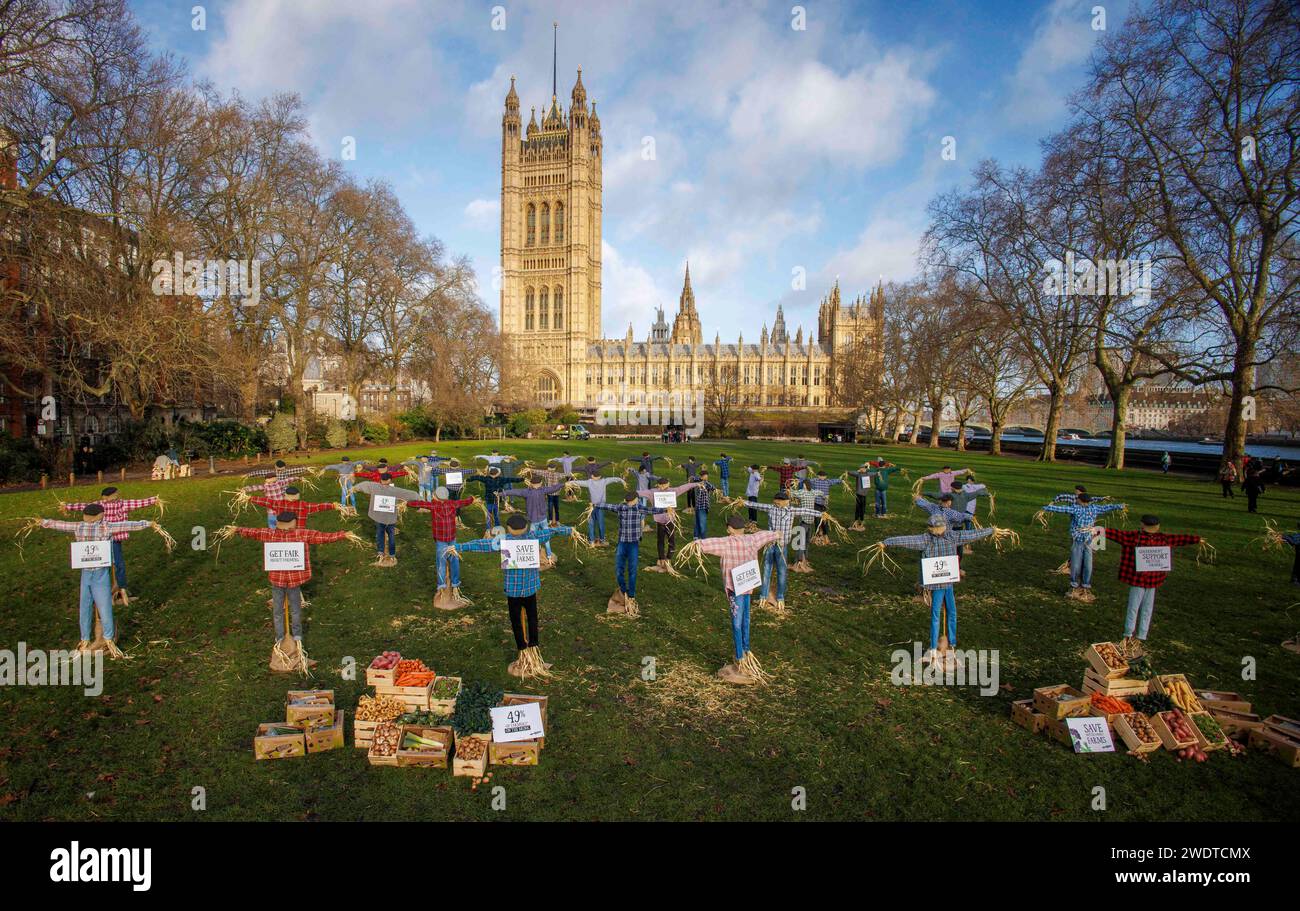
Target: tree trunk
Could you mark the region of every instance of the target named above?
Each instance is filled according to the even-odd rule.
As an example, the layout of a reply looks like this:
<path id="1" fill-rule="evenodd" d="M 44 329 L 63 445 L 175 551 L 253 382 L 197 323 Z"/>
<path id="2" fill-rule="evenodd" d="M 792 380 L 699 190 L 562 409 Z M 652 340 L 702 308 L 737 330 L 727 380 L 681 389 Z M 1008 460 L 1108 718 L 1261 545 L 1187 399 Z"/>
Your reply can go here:
<path id="1" fill-rule="evenodd" d="M 1113 405 L 1112 428 L 1112 435 L 1106 468 L 1118 470 L 1124 470 L 1126 434 L 1126 415 L 1131 389 L 1129 384 L 1121 384 L 1111 391 Z"/>
<path id="2" fill-rule="evenodd" d="M 1055 462 L 1056 440 L 1060 416 L 1062 394 L 1059 384 L 1049 385 L 1049 406 L 1046 425 L 1044 432 L 1044 443 L 1037 461 L 1050 462 Z"/>
<path id="3" fill-rule="evenodd" d="M 919 437 L 920 426 L 923 414 L 923 407 L 919 405 L 912 413 L 913 430 L 908 441 L 910 445 L 917 445 Z"/>
<path id="4" fill-rule="evenodd" d="M 1003 422 L 999 419 L 991 419 L 991 430 L 990 453 L 993 455 L 1001 455 L 1001 441 L 1003 430 Z"/>
<path id="5" fill-rule="evenodd" d="M 1245 453 L 1246 437 L 1246 427 L 1243 415 L 1245 408 L 1244 399 L 1253 393 L 1255 381 L 1255 369 L 1253 363 L 1255 357 L 1256 339 L 1252 336 L 1240 339 L 1234 359 L 1231 396 L 1224 432 L 1224 442 L 1220 468 L 1230 461 L 1239 465 Z"/>
<path id="6" fill-rule="evenodd" d="M 966 418 L 959 418 L 957 431 L 956 450 L 963 453 L 967 449 L 965 436 L 966 422 Z"/>
<path id="7" fill-rule="evenodd" d="M 939 448 L 940 443 L 939 434 L 939 420 L 942 413 L 942 400 L 937 401 L 932 397 L 930 402 L 931 418 L 931 427 L 928 448 Z"/>

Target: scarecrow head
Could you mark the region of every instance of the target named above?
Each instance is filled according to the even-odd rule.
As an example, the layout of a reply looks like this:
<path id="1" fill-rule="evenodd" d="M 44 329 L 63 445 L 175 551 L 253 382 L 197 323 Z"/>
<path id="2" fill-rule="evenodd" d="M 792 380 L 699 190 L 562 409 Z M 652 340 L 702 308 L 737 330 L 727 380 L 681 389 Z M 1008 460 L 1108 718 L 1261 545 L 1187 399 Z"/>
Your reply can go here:
<path id="1" fill-rule="evenodd" d="M 296 527 L 297 517 L 296 513 L 289 511 L 285 511 L 277 514 L 277 527 L 290 528 Z"/>
<path id="2" fill-rule="evenodd" d="M 300 489 L 295 486 L 290 486 L 285 488 L 284 493 L 284 499 L 291 501 L 297 501 L 300 497 Z"/>
<path id="3" fill-rule="evenodd" d="M 522 536 L 527 530 L 529 526 L 527 520 L 521 515 L 517 513 L 510 516 L 506 523 L 506 530 L 509 535 L 516 537 Z"/>
<path id="4" fill-rule="evenodd" d="M 101 495 L 101 500 L 107 502 L 118 499 L 120 495 L 118 488 L 113 486 L 102 488 Z"/>
<path id="5" fill-rule="evenodd" d="M 942 536 L 947 532 L 947 523 L 941 514 L 937 513 L 928 520 L 927 531 L 932 535 L 937 537 Z"/>

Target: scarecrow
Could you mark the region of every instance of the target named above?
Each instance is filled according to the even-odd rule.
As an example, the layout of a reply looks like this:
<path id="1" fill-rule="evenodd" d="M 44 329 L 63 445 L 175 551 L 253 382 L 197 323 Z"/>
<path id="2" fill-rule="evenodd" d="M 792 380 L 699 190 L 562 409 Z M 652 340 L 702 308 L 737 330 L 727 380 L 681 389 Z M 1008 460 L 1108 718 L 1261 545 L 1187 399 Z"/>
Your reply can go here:
<path id="1" fill-rule="evenodd" d="M 1118 579 L 1129 585 L 1123 646 L 1126 653 L 1140 653 L 1147 637 L 1154 608 L 1156 591 L 1164 584 L 1172 567 L 1172 548 L 1193 545 L 1198 545 L 1197 563 L 1204 559 L 1213 560 L 1214 548 L 1200 536 L 1192 534 L 1173 534 L 1161 532 L 1159 517 L 1154 514 L 1144 514 L 1140 520 L 1141 528 L 1137 530 L 1104 529 L 1105 538 L 1121 545 Z"/>
<path id="2" fill-rule="evenodd" d="M 684 566 L 693 561 L 701 572 L 706 572 L 703 559 L 705 554 L 720 557 L 723 582 L 731 617 L 734 660 L 717 670 L 717 676 L 727 682 L 742 685 L 753 685 L 766 682 L 769 678 L 752 652 L 750 645 L 751 595 L 760 582 L 759 553 L 765 546 L 777 543 L 781 535 L 776 531 L 746 533 L 746 522 L 740 515 L 731 515 L 727 521 L 726 536 L 696 539 L 683 547 L 676 560 Z"/>
<path id="3" fill-rule="evenodd" d="M 396 567 L 396 528 L 399 512 L 399 505 L 419 498 L 417 492 L 393 485 L 391 472 L 381 472 L 377 481 L 366 481 L 356 485 L 355 490 L 370 496 L 367 516 L 375 523 L 376 562 L 372 565 L 380 567 Z"/>
<path id="4" fill-rule="evenodd" d="M 1068 597 L 1090 603 L 1096 600 L 1090 587 L 1093 569 L 1093 549 L 1098 538 L 1104 532 L 1096 526 L 1097 519 L 1108 513 L 1117 511 L 1126 512 L 1127 506 L 1121 503 L 1094 503 L 1090 495 L 1085 492 L 1077 494 L 1072 505 L 1054 502 L 1043 507 L 1042 512 L 1068 515 L 1070 519 L 1071 546 L 1069 563 L 1070 569 L 1070 591 Z"/>
<path id="5" fill-rule="evenodd" d="M 276 528 L 254 528 L 226 526 L 217 533 L 216 540 L 218 544 L 234 536 L 263 541 L 264 570 L 271 585 L 271 597 L 268 602 L 271 611 L 276 640 L 272 649 L 270 669 L 276 672 L 288 672 L 296 669 L 307 675 L 315 662 L 307 657 L 303 644 L 302 613 L 303 598 L 301 588 L 312 576 L 310 546 L 343 541 L 358 547 L 366 546 L 361 538 L 349 531 L 325 532 L 298 527 L 298 514 L 290 510 L 278 514 Z"/>
<path id="6" fill-rule="evenodd" d="M 89 503 L 82 506 L 81 522 L 46 519 L 29 519 L 19 534 L 25 537 L 36 527 L 74 535 L 71 551 L 72 568 L 81 568 L 79 615 L 80 635 L 77 651 L 91 653 L 105 651 L 114 659 L 127 657 L 116 645 L 116 630 L 111 592 L 111 544 L 117 534 L 151 529 L 159 534 L 169 554 L 176 543 L 155 520 L 107 521 L 105 507 L 99 503 Z"/>
<path id="7" fill-rule="evenodd" d="M 644 533 L 643 521 L 648 516 L 661 514 L 667 510 L 653 508 L 641 503 L 636 492 L 626 491 L 622 504 L 597 503 L 593 502 L 587 511 L 593 515 L 613 512 L 618 519 L 618 532 L 615 561 L 616 590 L 607 603 L 607 613 L 621 613 L 633 617 L 639 616 L 639 608 L 636 598 L 636 591 L 640 541 Z M 603 535 L 603 517 L 600 526 Z"/>
<path id="8" fill-rule="evenodd" d="M 460 509 L 476 504 L 482 507 L 487 520 L 487 510 L 477 498 L 449 499 L 448 488 L 439 486 L 435 492 L 435 500 L 412 500 L 407 503 L 408 508 L 429 511 L 431 519 L 431 528 L 436 548 L 436 590 L 433 604 L 436 609 L 453 610 L 467 606 L 472 603 L 460 593 L 460 560 L 455 549 L 456 517 Z"/>
<path id="9" fill-rule="evenodd" d="M 543 660 L 539 648 L 539 630 L 537 596 L 541 586 L 541 547 L 556 536 L 576 535 L 572 528 L 565 526 L 550 529 L 545 522 L 530 524 L 524 516 L 516 514 L 508 518 L 504 533 L 459 544 L 454 549 L 463 552 L 499 553 L 508 612 L 518 654 L 506 669 L 510 675 L 520 677 L 549 677 L 551 665 Z"/>
<path id="10" fill-rule="evenodd" d="M 106 522 L 117 523 L 129 521 L 131 511 L 158 505 L 160 518 L 164 510 L 164 503 L 156 496 L 144 498 L 122 499 L 118 487 L 110 486 L 102 489 L 98 504 L 103 507 L 103 517 Z M 127 607 L 130 603 L 124 554 L 124 545 L 130 534 L 124 529 L 114 533 L 111 544 L 113 602 Z M 60 503 L 62 511 L 83 513 L 89 502 Z"/>

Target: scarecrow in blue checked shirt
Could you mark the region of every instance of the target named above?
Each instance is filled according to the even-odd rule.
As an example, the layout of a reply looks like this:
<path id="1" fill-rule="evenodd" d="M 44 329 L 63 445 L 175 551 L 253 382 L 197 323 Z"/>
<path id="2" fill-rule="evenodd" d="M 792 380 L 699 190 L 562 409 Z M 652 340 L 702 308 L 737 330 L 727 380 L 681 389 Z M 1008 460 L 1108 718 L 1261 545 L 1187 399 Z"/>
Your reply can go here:
<path id="1" fill-rule="evenodd" d="M 536 553 L 555 536 L 571 536 L 580 543 L 585 539 L 568 526 L 549 527 L 544 523 L 530 524 L 524 516 L 516 513 L 508 517 L 505 529 L 489 538 L 481 538 L 457 544 L 451 552 L 480 553 L 496 553 L 500 555 L 504 589 L 508 612 L 518 656 L 507 668 L 508 674 L 519 677 L 549 677 L 551 665 L 543 660 L 539 648 L 539 626 L 537 596 L 541 586 L 541 575 L 538 567 L 514 567 L 502 551 L 502 540 L 528 540 L 536 542 Z"/>
<path id="2" fill-rule="evenodd" d="M 859 556 L 868 555 L 864 570 L 868 571 L 879 560 L 892 575 L 898 566 L 886 555 L 886 547 L 900 547 L 920 552 L 922 560 L 944 556 L 959 561 L 959 552 L 964 545 L 991 537 L 999 548 L 1006 540 L 1016 544 L 1020 540 L 1014 531 L 994 527 L 966 530 L 955 530 L 950 527 L 942 512 L 937 511 L 930 516 L 925 534 L 889 537 L 859 551 Z M 931 621 L 930 647 L 923 660 L 929 662 L 946 657 L 949 650 L 956 650 L 957 617 L 953 583 L 949 581 L 923 584 L 930 597 Z M 940 639 L 941 619 L 945 611 L 947 615 L 947 635 Z"/>

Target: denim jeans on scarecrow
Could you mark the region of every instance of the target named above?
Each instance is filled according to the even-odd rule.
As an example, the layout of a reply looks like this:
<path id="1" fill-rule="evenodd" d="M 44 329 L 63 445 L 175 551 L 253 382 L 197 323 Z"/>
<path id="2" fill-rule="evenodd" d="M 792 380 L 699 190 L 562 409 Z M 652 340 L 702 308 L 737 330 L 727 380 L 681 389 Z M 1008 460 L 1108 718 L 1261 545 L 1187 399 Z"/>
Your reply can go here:
<path id="1" fill-rule="evenodd" d="M 784 601 L 787 587 L 787 558 L 784 546 L 775 543 L 767 548 L 764 559 L 763 578 L 760 593 L 760 599 L 765 600 L 768 596 L 773 575 L 776 574 L 776 600 Z"/>
<path id="2" fill-rule="evenodd" d="M 285 634 L 284 615 L 284 606 L 287 598 L 289 609 L 291 634 L 296 639 L 302 639 L 302 616 L 301 607 L 302 603 L 301 588 L 297 586 L 290 588 L 272 586 L 272 617 L 277 641 L 284 638 Z"/>
<path id="3" fill-rule="evenodd" d="M 1090 588 L 1093 569 L 1093 553 L 1089 540 L 1078 541 L 1074 540 L 1071 545 L 1070 560 L 1071 588 L 1083 587 Z"/>
<path id="4" fill-rule="evenodd" d="M 957 620 L 954 591 L 951 585 L 934 589 L 931 593 L 931 630 L 930 645 L 931 649 L 937 648 L 940 628 L 940 612 L 943 607 L 947 607 L 947 634 L 949 646 L 955 648 Z"/>
<path id="5" fill-rule="evenodd" d="M 437 587 L 442 588 L 446 583 L 448 572 L 450 570 L 451 585 L 458 588 L 461 584 L 460 565 L 460 557 L 456 554 L 445 557 L 448 551 L 454 548 L 454 542 L 435 541 L 436 547 L 436 569 Z"/>
<path id="6" fill-rule="evenodd" d="M 79 617 L 81 640 L 91 640 L 93 633 L 94 608 L 97 607 L 103 626 L 103 636 L 108 639 L 113 639 L 115 635 L 115 626 L 112 608 L 111 583 L 110 570 L 106 567 L 91 569 L 82 569 Z"/>
<path id="7" fill-rule="evenodd" d="M 731 615 L 735 658 L 738 662 L 749 651 L 750 643 L 750 606 L 751 594 L 738 595 L 728 592 Z"/>
<path id="8" fill-rule="evenodd" d="M 621 541 L 617 544 L 616 553 L 616 578 L 619 589 L 629 597 L 635 598 L 639 555 L 639 542 Z"/>
<path id="9" fill-rule="evenodd" d="M 1146 640 L 1154 608 L 1154 603 L 1157 589 L 1134 586 L 1130 586 L 1128 596 L 1125 629 L 1125 637 L 1133 637 L 1136 624 L 1138 640 Z"/>

